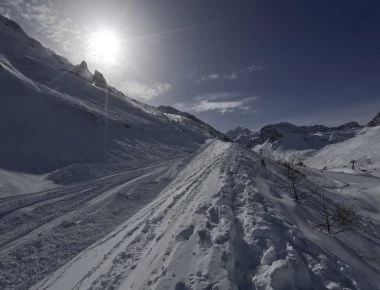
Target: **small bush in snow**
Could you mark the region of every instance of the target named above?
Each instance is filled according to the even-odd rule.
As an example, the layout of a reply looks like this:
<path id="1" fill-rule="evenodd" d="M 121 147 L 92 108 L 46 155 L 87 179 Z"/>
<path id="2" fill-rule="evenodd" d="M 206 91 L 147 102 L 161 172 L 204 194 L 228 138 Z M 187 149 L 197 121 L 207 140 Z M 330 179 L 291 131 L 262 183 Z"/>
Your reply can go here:
<path id="1" fill-rule="evenodd" d="M 344 231 L 348 231 L 355 227 L 358 223 L 360 219 L 360 215 L 357 212 L 352 206 L 342 205 L 336 205 L 333 211 L 330 210 L 326 201 L 325 194 L 325 187 L 323 187 L 322 196 L 322 206 L 324 221 L 324 223 L 317 225 L 318 228 L 326 230 L 330 234 L 337 234 Z"/>

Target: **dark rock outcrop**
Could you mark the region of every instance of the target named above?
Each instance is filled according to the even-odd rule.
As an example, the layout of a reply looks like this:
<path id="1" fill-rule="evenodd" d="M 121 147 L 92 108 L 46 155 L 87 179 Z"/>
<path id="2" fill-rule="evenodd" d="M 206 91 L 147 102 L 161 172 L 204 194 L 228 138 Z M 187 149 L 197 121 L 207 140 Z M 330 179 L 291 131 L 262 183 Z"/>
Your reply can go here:
<path id="1" fill-rule="evenodd" d="M 96 70 L 95 71 L 95 72 L 93 76 L 92 80 L 95 85 L 100 87 L 105 88 L 107 87 L 107 84 L 105 79 L 103 75 L 103 74 Z"/>
<path id="2" fill-rule="evenodd" d="M 366 125 L 369 127 L 371 127 L 380 126 L 380 112 Z"/>

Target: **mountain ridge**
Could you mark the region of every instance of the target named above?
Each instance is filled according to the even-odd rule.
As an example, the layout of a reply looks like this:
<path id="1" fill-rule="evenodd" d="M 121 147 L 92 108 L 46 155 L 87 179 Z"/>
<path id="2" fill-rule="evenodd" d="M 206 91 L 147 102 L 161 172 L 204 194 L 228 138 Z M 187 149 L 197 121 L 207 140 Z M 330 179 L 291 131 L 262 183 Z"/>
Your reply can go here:
<path id="1" fill-rule="evenodd" d="M 249 147 L 253 147 L 268 142 L 274 144 L 278 143 L 277 146 L 281 146 L 281 140 L 290 136 L 294 136 L 298 135 L 302 142 L 310 140 L 309 148 L 307 144 L 304 145 L 306 149 L 313 149 L 323 147 L 323 143 L 328 144 L 341 141 L 347 138 L 353 137 L 352 131 L 363 127 L 356 122 L 352 121 L 339 126 L 330 127 L 323 125 L 299 126 L 285 122 L 276 123 L 267 125 L 261 128 L 259 132 L 253 132 L 246 128 L 238 127 L 225 133 L 226 135 L 235 141 Z"/>
<path id="2" fill-rule="evenodd" d="M 173 123 L 169 117 L 156 108 L 130 98 L 107 84 L 103 75 L 97 71 L 93 74 L 89 71 L 85 61 L 76 66 L 43 46 L 25 33 L 18 24 L 0 15 L 0 25 L 2 44 L 0 48 L 0 81 L 5 84 L 0 101 L 0 113 L 3 117 L 3 121 L 0 125 L 0 133 L 6 137 L 3 142 L 3 150 L 0 154 L 0 165 L 7 169 L 35 173 L 44 173 L 77 163 L 102 163 L 151 159 L 156 159 L 175 152 L 195 150 L 209 138 L 224 138 L 224 135 L 199 122 L 192 122 L 189 128 L 186 123 Z M 181 115 L 186 119 L 186 114 Z M 24 145 L 29 142 L 29 147 Z"/>

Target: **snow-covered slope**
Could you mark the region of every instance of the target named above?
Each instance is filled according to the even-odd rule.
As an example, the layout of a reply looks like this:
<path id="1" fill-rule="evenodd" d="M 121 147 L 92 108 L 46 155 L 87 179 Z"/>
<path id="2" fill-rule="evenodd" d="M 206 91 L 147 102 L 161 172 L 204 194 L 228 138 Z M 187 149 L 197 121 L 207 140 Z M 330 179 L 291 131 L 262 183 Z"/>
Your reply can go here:
<path id="1" fill-rule="evenodd" d="M 185 128 L 192 131 L 208 136 L 210 138 L 216 138 L 227 141 L 228 138 L 223 134 L 215 129 L 213 127 L 197 118 L 193 115 L 189 114 L 190 113 L 180 111 L 172 107 L 168 106 L 159 106 L 158 109 L 162 112 L 175 124 L 179 124 Z"/>
<path id="2" fill-rule="evenodd" d="M 90 73 L 85 62 L 77 66 L 70 64 L 66 59 L 57 55 L 24 33 L 16 23 L 0 15 L 0 84 L 2 82 L 0 102 L 0 134 L 2 138 L 0 154 L 0 167 L 10 170 L 34 173 L 45 173 L 71 164 L 85 163 L 114 162 L 124 160 L 156 159 L 168 154 L 193 151 L 209 137 L 222 137 L 209 134 L 209 129 L 193 124 L 190 128 L 184 123 L 173 123 L 169 117 L 156 108 L 141 103 L 129 98 L 107 84 L 100 72 Z"/>
<path id="3" fill-rule="evenodd" d="M 352 168 L 351 159 L 356 161 L 355 167 L 359 170 L 365 170 L 376 175 L 380 175 L 380 126 L 376 126 L 374 127 L 367 127 L 363 129 L 354 137 L 340 143 L 329 145 L 322 149 L 312 156 L 307 158 L 306 160 L 309 166 L 316 168 L 337 169 L 341 169 L 345 167 Z"/>
<path id="4" fill-rule="evenodd" d="M 261 158 L 258 154 L 239 144 L 212 142 L 199 151 L 180 174 L 164 189 L 158 197 L 139 211 L 113 232 L 88 248 L 46 279 L 37 284 L 34 289 L 221 289 L 380 289 L 380 267 L 378 259 L 380 253 L 379 222 L 364 215 L 356 229 L 333 236 L 319 230 L 315 226 L 323 221 L 320 194 L 323 186 L 317 181 L 325 178 L 312 171 L 303 171 L 307 177 L 298 187 L 304 196 L 302 204 L 298 204 L 292 199 L 291 187 L 284 174 L 285 169 L 268 160 L 265 168 L 260 164 Z M 330 207 L 346 201 L 339 195 L 329 190 L 327 198 Z"/>
<path id="5" fill-rule="evenodd" d="M 90 289 L 174 289 L 178 290 L 201 289 L 217 290 L 232 289 L 379 289 L 380 281 L 380 198 L 380 179 L 370 176 L 356 176 L 353 181 L 334 172 L 299 167 L 303 176 L 296 185 L 301 202 L 295 202 L 292 185 L 287 177 L 285 168 L 240 144 L 215 140 L 204 143 L 208 138 L 225 139 L 222 134 L 193 116 L 168 107 L 155 108 L 129 98 L 108 85 L 101 73 L 89 71 L 85 62 L 75 66 L 28 37 L 16 23 L 0 16 L 0 80 L 2 84 L 0 100 L 0 167 L 8 169 L 0 171 L 0 178 L 12 179 L 5 185 L 13 188 L 21 177 L 23 187 L 40 192 L 0 197 L 0 289 Z M 281 123 L 264 127 L 259 137 L 269 146 L 287 149 L 319 149 L 325 138 L 346 141 L 325 147 L 327 155 L 315 156 L 316 161 L 347 154 L 336 163 L 348 158 L 364 158 L 368 164 L 378 162 L 379 127 L 362 129 L 357 136 L 357 124 L 352 123 L 332 130 L 322 126 L 302 127 Z M 337 234 L 329 234 L 320 226 L 323 222 L 322 191 L 327 203 L 327 214 L 334 215 L 338 205 L 355 206 L 361 216 L 348 230 Z M 43 173 L 58 169 L 49 175 L 50 179 L 62 185 L 54 187 L 29 174 L 22 174 L 10 170 Z M 234 138 L 250 132 L 242 130 Z M 359 155 L 351 154 L 355 148 Z"/>

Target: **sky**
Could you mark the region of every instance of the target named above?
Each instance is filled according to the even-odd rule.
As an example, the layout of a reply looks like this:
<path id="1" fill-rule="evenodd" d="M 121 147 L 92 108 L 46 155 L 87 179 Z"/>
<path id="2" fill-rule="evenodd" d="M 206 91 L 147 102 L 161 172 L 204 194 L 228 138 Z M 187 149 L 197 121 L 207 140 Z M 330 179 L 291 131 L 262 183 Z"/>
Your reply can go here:
<path id="1" fill-rule="evenodd" d="M 152 105 L 169 105 L 191 113 L 224 132 L 237 126 L 243 126 L 255 131 L 268 124 L 284 121 L 300 125 L 322 124 L 337 125 L 353 120 L 365 125 L 380 109 L 380 1 L 320 0 L 316 1 L 294 0 L 256 0 L 135 0 L 0 0 L 0 13 L 19 23 L 27 33 L 48 47 L 69 59 L 74 64 L 86 59 L 91 70 L 97 69 L 103 73 L 109 83 L 129 96 Z M 117 42 L 118 48 L 110 62 L 100 59 L 89 52 L 89 43 L 102 46 L 105 41 L 92 41 L 101 33 L 109 33 Z"/>

